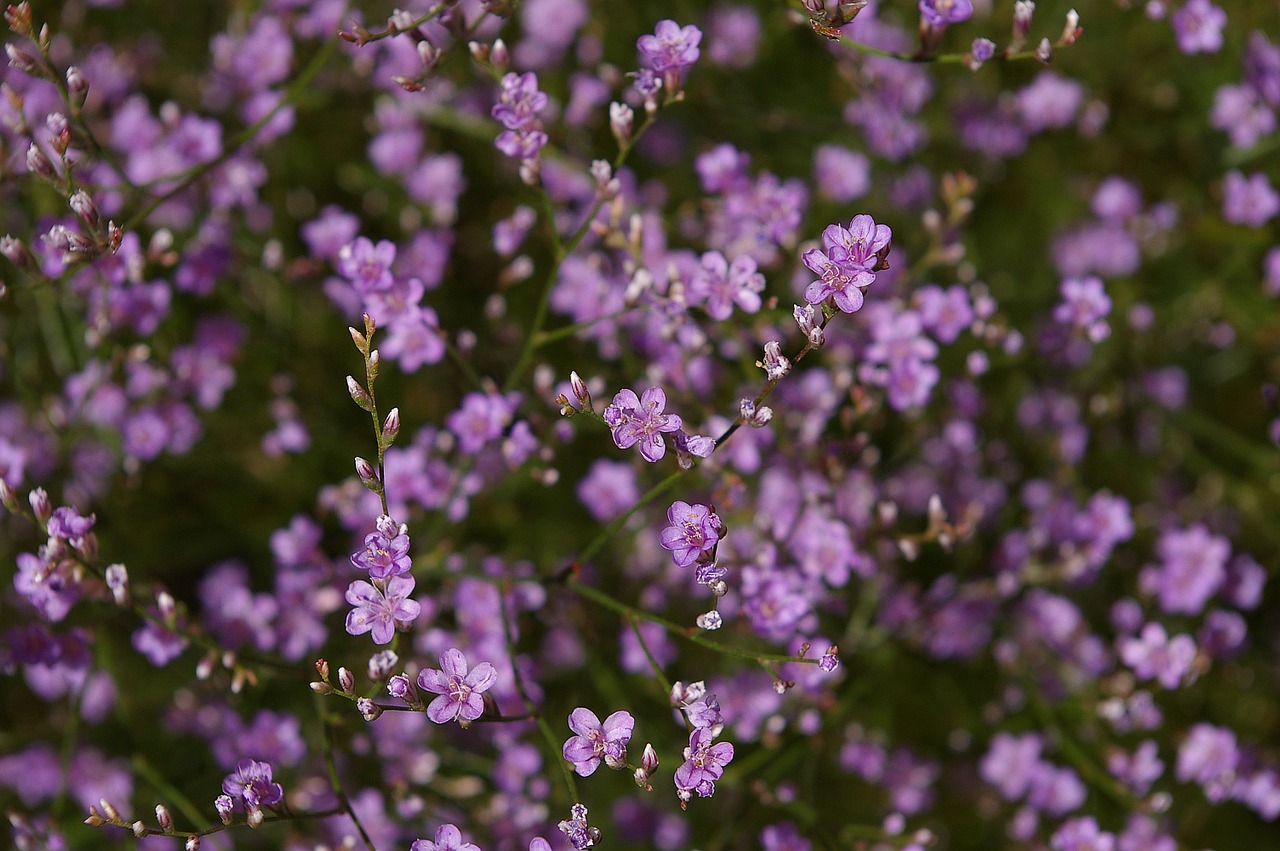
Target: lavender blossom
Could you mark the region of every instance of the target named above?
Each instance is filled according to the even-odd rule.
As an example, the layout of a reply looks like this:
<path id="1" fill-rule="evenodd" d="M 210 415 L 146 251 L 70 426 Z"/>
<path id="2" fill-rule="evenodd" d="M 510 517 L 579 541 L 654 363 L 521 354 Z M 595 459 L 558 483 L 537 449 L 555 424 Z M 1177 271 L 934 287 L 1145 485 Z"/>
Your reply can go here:
<path id="1" fill-rule="evenodd" d="M 569 727 L 576 734 L 565 742 L 562 749 L 564 759 L 574 765 L 574 770 L 581 776 L 589 776 L 598 768 L 602 760 L 612 768 L 626 767 L 626 746 L 631 737 L 635 721 L 630 713 L 620 710 L 609 715 L 602 724 L 593 712 L 583 707 L 578 707 L 569 715 Z"/>
<path id="2" fill-rule="evenodd" d="M 481 694 L 493 686 L 497 678 L 496 670 L 490 662 L 482 662 L 469 671 L 465 657 L 460 650 L 454 648 L 444 651 L 440 658 L 441 670 L 425 669 L 419 673 L 418 684 L 424 690 L 438 695 L 427 707 L 428 717 L 437 724 L 445 724 L 451 721 L 470 722 L 480 718 L 484 711 L 484 701 Z"/>
<path id="3" fill-rule="evenodd" d="M 365 549 L 351 555 L 350 559 L 353 565 L 363 570 L 367 570 L 371 579 L 383 579 L 408 573 L 412 567 L 412 560 L 408 553 L 410 542 L 406 527 L 397 523 L 388 515 L 380 515 L 376 522 L 376 531 L 368 534 L 364 539 Z"/>
<path id="4" fill-rule="evenodd" d="M 723 534 L 723 525 L 718 516 L 710 507 L 701 504 L 691 505 L 678 499 L 670 506 L 667 515 L 670 524 L 661 531 L 660 542 L 665 549 L 672 551 L 673 560 L 677 566 L 686 567 L 713 551 Z"/>
<path id="5" fill-rule="evenodd" d="M 685 762 L 675 772 L 674 778 L 677 791 L 685 793 L 696 792 L 699 797 L 710 797 L 714 792 L 714 782 L 722 776 L 725 767 L 734 757 L 734 746 L 728 742 L 713 742 L 714 736 L 710 727 L 698 727 L 691 733 L 688 747 L 684 751 Z M 681 800 L 688 800 L 684 795 Z"/>
<path id="6" fill-rule="evenodd" d="M 408 598 L 417 584 L 411 575 L 396 575 L 385 581 L 374 584 L 361 580 L 351 582 L 344 597 L 354 608 L 347 616 L 345 627 L 350 635 L 360 635 L 370 632 L 375 644 L 386 644 L 390 642 L 398 626 L 412 622 L 421 614 L 421 604 Z"/>
<path id="7" fill-rule="evenodd" d="M 657 386 L 648 388 L 639 399 L 631 389 L 624 389 L 615 394 L 612 402 L 604 411 L 603 418 L 610 427 L 615 444 L 619 449 L 626 449 L 638 443 L 640 453 L 647 461 L 656 462 L 666 455 L 666 445 L 661 434 L 678 431 L 683 423 L 678 415 L 664 413 L 666 398 L 664 391 Z"/>

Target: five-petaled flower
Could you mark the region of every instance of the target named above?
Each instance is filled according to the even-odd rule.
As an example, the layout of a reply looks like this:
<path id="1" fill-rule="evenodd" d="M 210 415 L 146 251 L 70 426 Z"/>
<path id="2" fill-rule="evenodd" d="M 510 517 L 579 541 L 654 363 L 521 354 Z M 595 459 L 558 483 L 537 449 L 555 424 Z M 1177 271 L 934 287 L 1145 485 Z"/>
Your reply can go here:
<path id="1" fill-rule="evenodd" d="M 484 713 L 484 702 L 481 695 L 495 684 L 497 675 L 493 665 L 488 662 L 482 662 L 469 672 L 467 662 L 461 650 L 454 648 L 444 651 L 440 658 L 441 670 L 425 669 L 418 675 L 418 684 L 422 689 L 438 695 L 427 707 L 427 715 L 434 723 L 443 724 L 456 720 L 469 723 L 479 718 Z"/>
<path id="2" fill-rule="evenodd" d="M 678 792 L 695 792 L 701 797 L 710 797 L 714 792 L 714 781 L 722 776 L 725 767 L 734 757 L 734 746 L 728 742 L 713 742 L 714 736 L 711 727 L 699 727 L 691 733 L 688 747 L 684 750 L 685 762 L 675 771 L 675 782 Z"/>
<path id="3" fill-rule="evenodd" d="M 661 434 L 679 431 L 682 424 L 681 416 L 664 413 L 666 398 L 665 393 L 660 387 L 649 387 L 639 398 L 631 389 L 620 390 L 614 397 L 612 402 L 604 411 L 603 418 L 610 427 L 615 444 L 619 449 L 626 449 L 638 443 L 641 456 L 651 462 L 656 462 L 666 455 L 666 445 Z"/>
<path id="4" fill-rule="evenodd" d="M 479 847 L 469 842 L 464 842 L 460 831 L 455 825 L 447 823 L 442 825 L 436 830 L 434 841 L 419 839 L 415 840 L 410 847 L 410 851 L 481 851 Z"/>
<path id="5" fill-rule="evenodd" d="M 701 504 L 691 505 L 678 499 L 670 507 L 667 514 L 670 525 L 664 528 L 660 535 L 660 544 L 671 552 L 676 566 L 685 567 L 691 565 L 705 553 L 711 553 L 723 534 L 723 525 L 718 515 L 710 507 Z"/>
<path id="6" fill-rule="evenodd" d="M 223 780 L 222 787 L 224 793 L 229 796 L 233 803 L 247 810 L 253 810 L 276 805 L 283 800 L 283 790 L 281 785 L 273 780 L 273 770 L 269 763 L 245 758 L 237 764 L 236 769 Z"/>
<path id="7" fill-rule="evenodd" d="M 374 643 L 385 644 L 390 642 L 398 623 L 406 623 L 415 620 L 421 612 L 421 604 L 408 598 L 416 586 L 413 577 L 401 574 L 375 584 L 362 580 L 353 581 L 346 590 L 345 598 L 354 608 L 348 614 L 345 626 L 350 635 L 360 635 L 371 631 Z"/>
<path id="8" fill-rule="evenodd" d="M 887 254 L 892 235 L 889 226 L 876 224 L 870 215 L 860 214 L 852 219 L 847 229 L 839 224 L 829 225 L 822 234 L 824 249 L 813 248 L 804 252 L 801 259 L 809 269 L 819 276 L 819 280 L 812 283 L 805 290 L 805 299 L 811 304 L 819 304 L 830 298 L 838 309 L 849 314 L 860 309 L 864 301 L 863 289 L 874 282 L 876 269 L 883 268 L 883 258 Z"/>
<path id="9" fill-rule="evenodd" d="M 374 579 L 385 579 L 389 577 L 408 573 L 412 566 L 412 560 L 408 555 L 410 540 L 405 528 L 386 515 L 377 518 L 376 531 L 368 534 L 364 540 L 365 549 L 351 555 L 351 563 L 358 568 L 369 571 L 370 577 Z"/>
<path id="10" fill-rule="evenodd" d="M 602 760 L 612 768 L 626 767 L 626 746 L 633 732 L 635 721 L 631 714 L 622 710 L 610 714 L 602 724 L 594 712 L 583 707 L 577 707 L 569 716 L 568 725 L 576 735 L 567 740 L 563 746 L 564 759 L 573 764 L 576 772 L 582 776 L 589 776 L 598 768 Z"/>

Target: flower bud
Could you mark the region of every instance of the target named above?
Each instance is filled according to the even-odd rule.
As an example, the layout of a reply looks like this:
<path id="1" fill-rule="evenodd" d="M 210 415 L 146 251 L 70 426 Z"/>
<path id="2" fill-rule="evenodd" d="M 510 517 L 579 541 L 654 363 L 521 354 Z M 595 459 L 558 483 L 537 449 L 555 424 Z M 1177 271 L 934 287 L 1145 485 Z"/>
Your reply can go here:
<path id="1" fill-rule="evenodd" d="M 371 490 L 376 491 L 380 484 L 377 473 L 370 462 L 360 456 L 355 459 L 355 470 L 363 485 Z"/>
<path id="2" fill-rule="evenodd" d="M 395 442 L 401 427 L 400 415 L 398 407 L 392 409 L 386 417 L 382 427 L 381 436 L 384 448 L 390 446 Z"/>
<path id="3" fill-rule="evenodd" d="M 162 804 L 157 804 L 155 808 L 155 813 L 159 826 L 166 832 L 172 832 L 174 827 L 174 822 L 170 812 L 166 806 Z"/>
<path id="4" fill-rule="evenodd" d="M 368 347 L 368 341 L 365 335 L 355 328 L 349 326 L 348 330 L 351 337 L 357 348 L 361 353 L 365 353 Z"/>
<path id="5" fill-rule="evenodd" d="M 315 693 L 323 696 L 333 694 L 334 690 L 330 685 L 324 682 L 316 681 L 309 682 L 310 689 Z"/>
<path id="6" fill-rule="evenodd" d="M 32 18 L 29 0 L 23 0 L 19 3 L 8 5 L 4 14 L 6 23 L 14 34 L 19 36 L 28 37 L 32 36 Z"/>
<path id="7" fill-rule="evenodd" d="M 84 823 L 90 826 L 97 827 L 107 823 L 97 812 L 96 808 L 91 806 L 89 809 L 89 815 L 85 818 Z"/>
<path id="8" fill-rule="evenodd" d="M 36 57 L 22 50 L 12 43 L 5 43 L 5 49 L 9 62 L 9 66 L 23 73 L 35 76 L 39 74 L 40 65 Z"/>
<path id="9" fill-rule="evenodd" d="M 0 255 L 2 255 L 17 267 L 23 269 L 31 268 L 33 261 L 31 255 L 21 240 L 6 234 L 0 238 Z"/>
<path id="10" fill-rule="evenodd" d="M 370 657 L 367 668 L 368 675 L 371 680 L 378 681 L 386 679 L 394 667 L 398 665 L 399 659 L 398 654 L 390 650 L 382 650 Z"/>
<path id="11" fill-rule="evenodd" d="M 791 363 L 781 352 L 780 341 L 769 341 L 764 348 L 765 354 L 764 359 L 757 364 L 765 369 L 767 379 L 771 381 L 780 379 L 789 373 L 791 369 Z"/>
<path id="12" fill-rule="evenodd" d="M 372 412 L 374 408 L 374 404 L 367 390 L 352 376 L 348 375 L 346 378 L 347 387 L 349 394 L 352 399 L 359 407 L 368 412 Z"/>
<path id="13" fill-rule="evenodd" d="M 613 102 L 610 106 L 610 129 L 619 146 L 624 148 L 628 146 L 631 138 L 634 114 L 630 107 L 623 103 Z"/>
<path id="14" fill-rule="evenodd" d="M 99 798 L 99 806 L 108 819 L 115 821 L 120 820 L 120 815 L 117 809 L 105 798 Z"/>
<path id="15" fill-rule="evenodd" d="M 330 666 L 326 659 L 321 658 L 316 660 L 314 666 L 317 672 L 326 683 L 329 682 L 330 676 Z"/>
<path id="16" fill-rule="evenodd" d="M 141 838 L 145 837 L 149 832 L 144 823 L 140 820 L 133 822 L 131 827 L 136 837 Z"/>
<path id="17" fill-rule="evenodd" d="M 201 844 L 200 836 L 194 835 L 190 835 L 186 841 L 185 846 L 185 851 L 199 851 Z"/>
<path id="18" fill-rule="evenodd" d="M 35 142 L 31 142 L 26 155 L 26 164 L 29 171 L 41 177 L 48 179 L 54 179 L 57 175 L 52 163 Z"/>
<path id="19" fill-rule="evenodd" d="M 250 828 L 257 828 L 263 823 L 265 816 L 263 810 L 259 807 L 254 807 L 249 810 L 246 818 L 246 822 Z"/>
<path id="20" fill-rule="evenodd" d="M 1049 64 L 1052 58 L 1053 48 L 1051 43 L 1047 37 L 1042 39 L 1035 49 L 1035 58 L 1043 64 Z"/>
<path id="21" fill-rule="evenodd" d="M 87 93 L 89 88 L 89 83 L 79 66 L 69 66 L 66 72 L 66 80 L 68 91 L 82 102 Z"/>
<path id="22" fill-rule="evenodd" d="M 576 371 L 572 371 L 570 375 L 570 381 L 571 389 L 583 410 L 588 410 L 592 408 L 592 397 L 586 382 L 580 376 Z"/>
<path id="23" fill-rule="evenodd" d="M 818 662 L 820 669 L 828 673 L 834 672 L 839 667 L 838 648 L 836 645 L 830 645 Z"/>
<path id="24" fill-rule="evenodd" d="M 340 667 L 338 671 L 338 683 L 339 687 L 343 693 L 349 694 L 353 691 L 355 684 L 355 679 L 350 670 L 344 667 Z"/>
<path id="25" fill-rule="evenodd" d="M 84 223 L 91 228 L 96 226 L 100 220 L 98 209 L 90 196 L 83 190 L 78 190 L 69 198 L 69 206 Z"/>
<path id="26" fill-rule="evenodd" d="M 36 488 L 29 493 L 29 503 L 33 513 L 37 521 L 42 527 L 46 525 L 52 514 L 53 507 L 46 491 L 42 488 Z"/>
<path id="27" fill-rule="evenodd" d="M 503 39 L 499 38 L 494 41 L 491 49 L 489 58 L 496 71 L 503 72 L 507 69 L 510 59 L 509 51 Z"/>
<path id="28" fill-rule="evenodd" d="M 370 722 L 378 719 L 383 712 L 383 708 L 368 698 L 362 697 L 357 699 L 356 703 L 357 709 L 365 721 Z"/>
<path id="29" fill-rule="evenodd" d="M 125 565 L 117 563 L 106 567 L 105 578 L 108 588 L 112 591 L 113 597 L 118 605 L 125 605 L 128 601 L 128 574 Z"/>

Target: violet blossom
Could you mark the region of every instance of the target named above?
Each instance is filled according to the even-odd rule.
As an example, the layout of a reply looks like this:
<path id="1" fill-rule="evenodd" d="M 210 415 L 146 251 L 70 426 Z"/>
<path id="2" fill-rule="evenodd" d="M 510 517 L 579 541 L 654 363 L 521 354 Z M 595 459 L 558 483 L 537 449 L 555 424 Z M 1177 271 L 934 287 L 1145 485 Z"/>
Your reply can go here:
<path id="1" fill-rule="evenodd" d="M 619 449 L 626 449 L 638 443 L 640 453 L 647 461 L 655 462 L 663 458 L 666 452 L 666 446 L 662 434 L 678 431 L 683 423 L 679 415 L 665 414 L 666 394 L 660 387 L 647 388 L 639 398 L 630 388 L 618 392 L 603 413 L 604 420 L 610 426 L 615 444 Z"/>
<path id="2" fill-rule="evenodd" d="M 622 709 L 609 715 L 602 724 L 593 711 L 579 706 L 569 715 L 569 727 L 576 734 L 565 742 L 562 749 L 564 759 L 573 764 L 575 772 L 584 777 L 592 774 L 599 766 L 602 760 L 612 768 L 626 767 L 626 747 L 634 730 L 635 718 L 629 713 Z"/>
<path id="3" fill-rule="evenodd" d="M 375 585 L 363 580 L 352 581 L 345 594 L 345 600 L 354 607 L 347 615 L 345 627 L 347 632 L 354 636 L 371 632 L 375 644 L 386 644 L 390 642 L 398 626 L 414 621 L 421 613 L 421 604 L 408 598 L 415 588 L 415 580 L 410 575 L 397 575 Z"/>
<path id="4" fill-rule="evenodd" d="M 445 724 L 451 721 L 470 722 L 480 718 L 484 711 L 484 701 L 481 695 L 495 684 L 497 676 L 494 666 L 488 662 L 481 662 L 469 671 L 464 654 L 455 647 L 443 652 L 440 658 L 441 669 L 425 669 L 419 673 L 418 684 L 424 690 L 438 695 L 427 707 L 428 717 L 437 724 Z"/>

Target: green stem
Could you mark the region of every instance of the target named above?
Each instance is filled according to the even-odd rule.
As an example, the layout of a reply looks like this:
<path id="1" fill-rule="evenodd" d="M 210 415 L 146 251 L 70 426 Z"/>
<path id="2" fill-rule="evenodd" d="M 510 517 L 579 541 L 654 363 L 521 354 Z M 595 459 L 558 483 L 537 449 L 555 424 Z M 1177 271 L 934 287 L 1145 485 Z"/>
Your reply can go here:
<path id="1" fill-rule="evenodd" d="M 366 845 L 368 851 L 378 851 L 366 830 L 363 826 L 354 810 L 339 778 L 333 754 L 333 747 L 325 711 L 320 696 L 316 694 L 315 703 L 321 727 L 322 747 L 327 773 L 329 777 L 331 787 L 339 800 L 341 811 L 346 813 L 350 817 Z"/>

